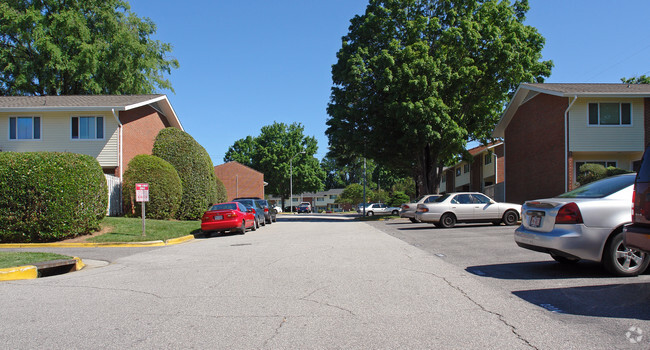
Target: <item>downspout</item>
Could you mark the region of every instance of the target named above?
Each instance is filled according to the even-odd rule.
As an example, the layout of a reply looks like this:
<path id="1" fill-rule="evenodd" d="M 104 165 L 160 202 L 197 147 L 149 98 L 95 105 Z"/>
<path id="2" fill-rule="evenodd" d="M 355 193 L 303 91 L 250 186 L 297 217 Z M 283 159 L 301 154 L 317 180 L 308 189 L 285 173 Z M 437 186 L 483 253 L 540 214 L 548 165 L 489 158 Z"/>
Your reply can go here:
<path id="1" fill-rule="evenodd" d="M 569 141 L 568 128 L 568 119 L 569 111 L 577 99 L 577 95 L 574 95 L 572 100 L 569 105 L 565 111 L 564 118 L 565 145 L 564 153 L 565 157 L 565 163 L 564 161 L 565 169 L 565 192 L 569 191 L 568 190 L 568 180 L 569 176 L 568 171 L 568 145 Z"/>
<path id="2" fill-rule="evenodd" d="M 119 175 L 120 183 L 122 183 L 123 177 L 123 163 L 122 165 L 123 159 L 123 124 L 120 122 L 119 117 L 114 108 L 111 109 L 111 110 L 118 124 L 119 132 L 119 138 L 118 142 L 119 146 L 118 157 L 119 171 Z M 122 192 L 120 190 L 120 203 L 123 203 Z"/>

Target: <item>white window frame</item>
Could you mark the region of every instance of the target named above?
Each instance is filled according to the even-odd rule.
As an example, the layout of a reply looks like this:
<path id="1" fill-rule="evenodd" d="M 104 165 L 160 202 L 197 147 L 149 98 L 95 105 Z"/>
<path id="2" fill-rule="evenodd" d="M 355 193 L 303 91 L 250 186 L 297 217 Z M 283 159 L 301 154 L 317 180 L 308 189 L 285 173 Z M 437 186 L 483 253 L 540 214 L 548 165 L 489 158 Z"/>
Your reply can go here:
<path id="1" fill-rule="evenodd" d="M 19 142 L 30 141 L 41 141 L 43 137 L 43 118 L 39 115 L 20 115 L 16 116 L 9 116 L 8 120 L 7 137 L 9 141 L 15 141 Z M 32 128 L 31 138 L 18 138 L 18 118 L 30 118 L 32 121 Z M 39 129 L 38 127 L 39 134 L 39 138 L 34 138 L 34 118 L 39 118 Z M 11 120 L 16 118 L 16 138 L 11 139 Z"/>
<path id="2" fill-rule="evenodd" d="M 596 101 L 592 101 L 587 103 L 587 116 L 586 121 L 588 127 L 633 127 L 634 123 L 633 118 L 634 113 L 633 108 L 633 103 L 629 102 L 612 102 Z M 601 120 L 600 111 L 601 109 L 600 104 L 619 104 L 619 124 L 615 124 L 605 125 L 601 124 Z M 630 124 L 622 124 L 622 104 L 630 104 Z M 598 105 L 598 124 L 590 124 L 590 105 L 594 104 Z"/>
<path id="3" fill-rule="evenodd" d="M 69 132 L 70 130 L 70 141 L 98 141 L 105 140 L 106 136 L 106 118 L 102 115 L 74 115 L 70 117 Z M 74 117 L 78 119 L 77 126 L 78 129 L 81 118 L 95 118 L 94 128 L 93 129 L 95 134 L 93 138 L 81 138 L 81 134 L 79 130 L 77 130 L 77 138 L 73 137 L 73 121 Z M 102 137 L 100 138 L 97 137 L 97 118 L 102 118 Z"/>

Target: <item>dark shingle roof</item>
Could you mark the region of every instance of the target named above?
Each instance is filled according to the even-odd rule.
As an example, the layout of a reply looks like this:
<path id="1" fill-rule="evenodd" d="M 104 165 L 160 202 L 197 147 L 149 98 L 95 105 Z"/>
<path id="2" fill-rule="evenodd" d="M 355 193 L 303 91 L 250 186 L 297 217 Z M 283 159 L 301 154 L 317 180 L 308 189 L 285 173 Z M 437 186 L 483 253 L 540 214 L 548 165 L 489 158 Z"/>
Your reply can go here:
<path id="1" fill-rule="evenodd" d="M 160 94 L 154 94 L 150 95 L 83 95 L 61 96 L 0 96 L 0 108 L 35 108 L 78 107 L 88 107 L 92 108 L 111 107 L 125 107 L 147 102 L 164 96 Z"/>
<path id="2" fill-rule="evenodd" d="M 639 95 L 637 94 L 646 95 L 650 94 L 650 84 L 636 84 L 614 83 L 596 83 L 592 84 L 584 83 L 541 83 L 539 84 L 522 84 L 521 88 L 528 88 L 536 91 L 545 92 L 553 92 L 565 95 L 599 95 L 603 94 L 608 95 Z"/>

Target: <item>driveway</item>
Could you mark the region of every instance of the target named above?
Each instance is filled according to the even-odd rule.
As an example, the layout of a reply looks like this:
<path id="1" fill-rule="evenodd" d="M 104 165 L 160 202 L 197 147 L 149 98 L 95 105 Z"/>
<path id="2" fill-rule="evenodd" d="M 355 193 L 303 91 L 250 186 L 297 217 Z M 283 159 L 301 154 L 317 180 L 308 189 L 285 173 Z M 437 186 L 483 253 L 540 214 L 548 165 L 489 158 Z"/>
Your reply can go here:
<path id="1" fill-rule="evenodd" d="M 386 348 L 552 349 L 569 347 L 590 349 L 633 348 L 622 333 L 617 337 L 587 322 L 566 323 L 551 312 L 489 282 L 485 278 L 425 250 L 396 238 L 377 226 L 391 221 L 368 224 L 336 216 L 302 215 L 298 218 L 279 218 L 278 222 L 247 234 L 198 239 L 188 243 L 146 250 L 116 258 L 108 265 L 41 279 L 0 283 L 0 308 L 2 312 L 0 341 L 8 348 L 226 348 L 243 349 L 258 348 L 281 349 L 342 348 L 351 349 Z"/>

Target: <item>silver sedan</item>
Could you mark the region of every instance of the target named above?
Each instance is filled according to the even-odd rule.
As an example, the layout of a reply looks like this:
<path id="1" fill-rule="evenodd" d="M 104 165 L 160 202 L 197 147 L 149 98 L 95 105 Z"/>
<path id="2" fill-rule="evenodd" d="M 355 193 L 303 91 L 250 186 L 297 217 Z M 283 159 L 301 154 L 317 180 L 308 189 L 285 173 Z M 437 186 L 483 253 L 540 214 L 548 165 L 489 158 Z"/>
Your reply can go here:
<path id="1" fill-rule="evenodd" d="M 521 205 L 509 203 L 498 203 L 481 193 L 475 192 L 463 192 L 446 194 L 436 199 L 434 202 L 425 204 L 418 204 L 414 219 L 427 223 L 434 223 L 437 227 L 448 228 L 453 227 L 458 222 L 491 222 L 498 226 L 502 222 L 507 225 L 514 225 L 519 221 Z"/>
<path id="2" fill-rule="evenodd" d="M 438 198 L 442 196 L 439 194 L 432 194 L 426 195 L 420 197 L 413 202 L 409 203 L 402 204 L 399 214 L 401 218 L 407 218 L 414 223 L 418 223 L 419 221 L 415 219 L 415 214 L 418 204 L 429 203 L 434 202 Z"/>
<path id="3" fill-rule="evenodd" d="M 582 259 L 600 262 L 613 274 L 619 276 L 634 276 L 644 272 L 650 261 L 646 255 L 636 250 L 628 249 L 623 242 L 623 226 L 630 223 L 633 186 L 635 174 L 624 174 L 593 182 L 553 198 L 528 201 L 523 205 L 523 214 L 522 225 L 516 229 L 514 236 L 515 241 L 520 247 L 550 254 L 552 258 L 561 263 L 574 263 Z"/>

